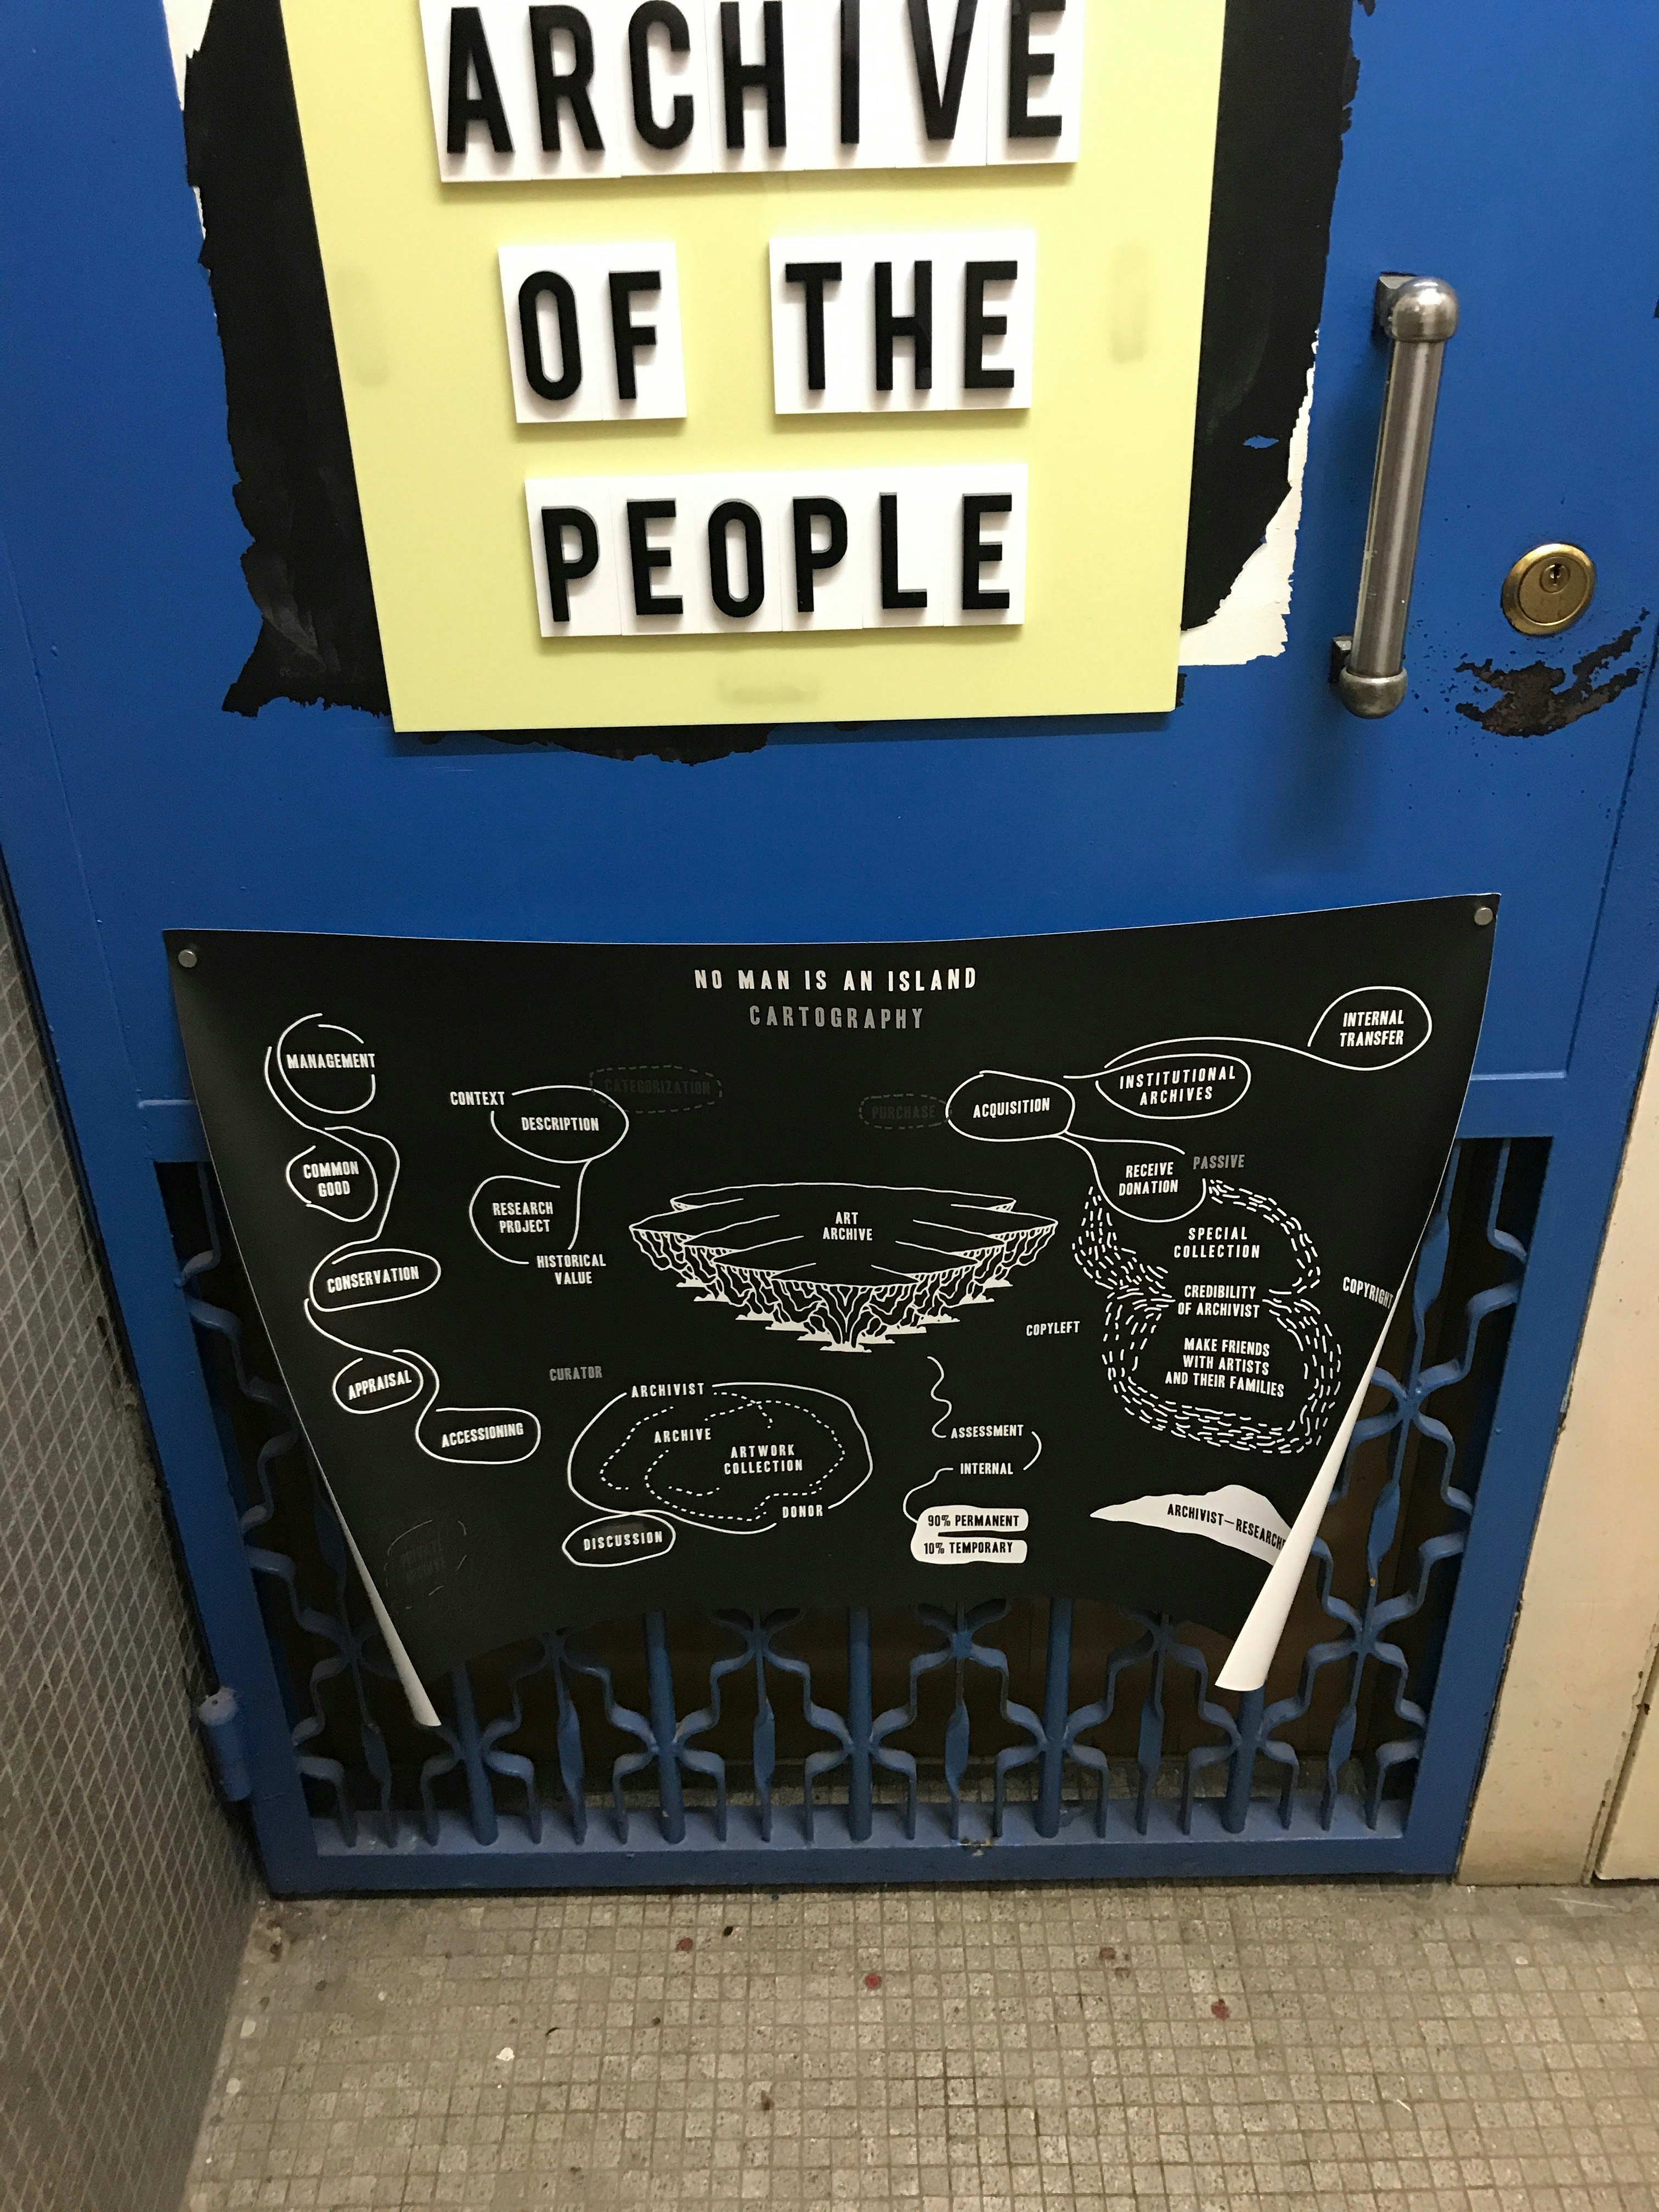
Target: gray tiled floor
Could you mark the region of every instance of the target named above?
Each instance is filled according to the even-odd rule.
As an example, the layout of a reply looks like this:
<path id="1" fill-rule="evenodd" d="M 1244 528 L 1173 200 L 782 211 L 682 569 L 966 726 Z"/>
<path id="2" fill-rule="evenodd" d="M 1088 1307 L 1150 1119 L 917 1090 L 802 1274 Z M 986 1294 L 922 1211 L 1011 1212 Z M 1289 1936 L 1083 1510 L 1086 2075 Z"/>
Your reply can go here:
<path id="1" fill-rule="evenodd" d="M 456 2206 L 466 2212 L 623 2212 L 623 2208 L 909 2206 L 916 2212 L 1204 2212 L 1261 2203 L 1277 2212 L 1559 2212 L 1659 2206 L 1659 1891 L 1472 1891 L 1443 1886 L 1233 1886 L 606 1895 L 270 1906 L 254 1932 L 191 2177 L 189 2212 L 247 2206 Z"/>

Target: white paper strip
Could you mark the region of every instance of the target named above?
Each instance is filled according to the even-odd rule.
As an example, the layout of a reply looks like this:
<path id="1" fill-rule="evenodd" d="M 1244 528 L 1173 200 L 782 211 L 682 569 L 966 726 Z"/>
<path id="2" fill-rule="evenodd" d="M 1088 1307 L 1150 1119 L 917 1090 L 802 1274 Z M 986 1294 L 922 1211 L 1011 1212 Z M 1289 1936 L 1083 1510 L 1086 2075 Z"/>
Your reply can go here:
<path id="1" fill-rule="evenodd" d="M 358 1573 L 416 1725 L 438 1729 L 442 1724 L 397 1632 L 331 1486 L 324 1476 L 324 1486 Z"/>
<path id="2" fill-rule="evenodd" d="M 1348 1411 L 1286 1540 L 1216 1680 L 1217 1688 L 1242 1692 L 1260 1689 L 1265 1682 L 1331 1494 L 1346 1453 L 1388 1333 L 1386 1322 Z"/>

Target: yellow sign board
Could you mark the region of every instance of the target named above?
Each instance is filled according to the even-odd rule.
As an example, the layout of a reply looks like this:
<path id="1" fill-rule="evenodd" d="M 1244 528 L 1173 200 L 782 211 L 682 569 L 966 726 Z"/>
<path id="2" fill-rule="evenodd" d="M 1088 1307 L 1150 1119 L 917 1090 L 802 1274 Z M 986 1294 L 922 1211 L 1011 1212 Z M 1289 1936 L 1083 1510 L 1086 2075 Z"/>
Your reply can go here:
<path id="1" fill-rule="evenodd" d="M 396 726 L 418 732 L 1166 711 L 1174 701 L 1224 0 L 582 0 L 582 5 L 284 0 L 284 15 Z"/>

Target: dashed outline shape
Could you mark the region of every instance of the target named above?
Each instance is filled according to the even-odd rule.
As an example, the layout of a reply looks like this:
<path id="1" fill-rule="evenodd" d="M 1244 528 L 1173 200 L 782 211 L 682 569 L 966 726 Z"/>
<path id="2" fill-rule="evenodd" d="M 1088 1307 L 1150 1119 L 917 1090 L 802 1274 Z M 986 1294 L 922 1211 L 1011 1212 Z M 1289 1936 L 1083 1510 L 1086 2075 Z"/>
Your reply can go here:
<path id="1" fill-rule="evenodd" d="M 836 1394 L 802 1383 L 742 1382 L 707 1384 L 706 1392 L 763 1413 L 769 1422 L 775 1419 L 776 1401 L 743 1395 L 753 1392 L 784 1394 L 792 1410 L 828 1431 L 840 1456 L 823 1478 L 818 1493 L 779 1490 L 777 1499 L 816 1502 L 848 1455 L 847 1446 L 819 1414 L 794 1402 L 800 1392 L 827 1399 L 841 1407 L 851 1421 L 864 1447 L 865 1471 L 856 1483 L 824 1511 L 838 1510 L 871 1480 L 875 1463 L 867 1433 L 852 1405 Z M 781 1516 L 762 1522 L 759 1515 L 729 1516 L 719 1522 L 680 1506 L 662 1504 L 617 1505 L 599 1502 L 577 1486 L 576 1455 L 586 1436 L 617 1405 L 628 1402 L 629 1392 L 623 1389 L 595 1413 L 571 1443 L 567 1461 L 567 1484 L 573 1496 L 601 1517 L 623 1518 L 656 1514 L 712 1534 L 741 1537 L 766 1533 L 780 1525 Z M 662 1419 L 665 1405 L 647 1401 L 639 1417 L 599 1465 L 600 1478 L 614 1459 L 632 1443 L 641 1422 Z M 734 1518 L 759 1522 L 750 1528 L 731 1526 Z M 646 1470 L 647 1479 L 658 1462 L 653 1459 Z"/>

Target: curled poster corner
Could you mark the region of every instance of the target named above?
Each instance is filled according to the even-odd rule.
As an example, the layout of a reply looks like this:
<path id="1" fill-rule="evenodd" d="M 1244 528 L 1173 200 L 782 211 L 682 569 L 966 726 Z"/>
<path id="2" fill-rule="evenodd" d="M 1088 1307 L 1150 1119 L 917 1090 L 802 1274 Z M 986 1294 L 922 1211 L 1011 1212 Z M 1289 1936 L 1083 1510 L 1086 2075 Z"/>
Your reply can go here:
<path id="1" fill-rule="evenodd" d="M 360 1577 L 413 1717 L 418 1726 L 429 1729 L 440 1729 L 442 1724 L 427 1692 L 416 1672 L 406 1649 L 393 1624 L 332 1489 L 324 1477 L 324 1486 Z"/>
<path id="2" fill-rule="evenodd" d="M 1152 1495 L 1096 1510 L 1090 1517 L 1106 1522 L 1129 1522 L 1179 1534 L 1201 1536 L 1273 1564 L 1293 1534 L 1270 1501 L 1262 1495 L 1236 1483 L 1206 1493 Z"/>
<path id="3" fill-rule="evenodd" d="M 1298 1516 L 1215 1682 L 1218 1689 L 1249 1692 L 1263 1687 L 1326 1508 L 1344 1461 L 1388 1333 L 1386 1322 L 1362 1379 Z"/>

